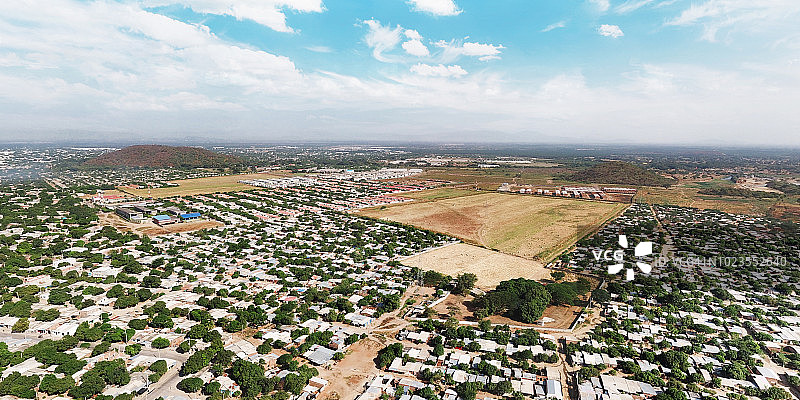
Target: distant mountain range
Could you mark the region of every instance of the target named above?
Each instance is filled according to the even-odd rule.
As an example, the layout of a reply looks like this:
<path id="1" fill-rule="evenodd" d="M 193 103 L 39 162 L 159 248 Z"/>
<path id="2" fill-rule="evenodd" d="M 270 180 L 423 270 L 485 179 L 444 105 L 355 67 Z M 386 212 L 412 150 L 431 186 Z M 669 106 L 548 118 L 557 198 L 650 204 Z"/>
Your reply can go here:
<path id="1" fill-rule="evenodd" d="M 244 164 L 243 160 L 235 156 L 222 154 L 201 148 L 184 146 L 148 145 L 134 145 L 97 156 L 82 163 L 81 167 L 96 168 L 215 168 L 225 168 Z"/>
<path id="2" fill-rule="evenodd" d="M 567 177 L 568 180 L 579 182 L 609 184 L 615 184 L 639 186 L 660 186 L 667 187 L 675 183 L 675 180 L 664 177 L 656 173 L 635 165 L 626 162 L 616 161 L 611 161 L 598 164 L 581 171 L 579 171 Z"/>

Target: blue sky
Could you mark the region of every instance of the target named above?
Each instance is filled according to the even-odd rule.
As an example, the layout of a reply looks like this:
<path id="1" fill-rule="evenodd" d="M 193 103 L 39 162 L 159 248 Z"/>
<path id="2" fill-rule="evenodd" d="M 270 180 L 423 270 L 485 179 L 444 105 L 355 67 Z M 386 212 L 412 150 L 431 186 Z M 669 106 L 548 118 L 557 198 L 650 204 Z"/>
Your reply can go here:
<path id="1" fill-rule="evenodd" d="M 800 94 L 800 2 L 794 0 L 635 0 L 535 1 L 417 0 L 339 1 L 304 0 L 25 0 L 0 4 L 0 134 L 6 140 L 139 137 L 153 141 L 187 136 L 222 140 L 391 140 L 651 143 L 800 145 L 800 114 L 795 111 Z"/>

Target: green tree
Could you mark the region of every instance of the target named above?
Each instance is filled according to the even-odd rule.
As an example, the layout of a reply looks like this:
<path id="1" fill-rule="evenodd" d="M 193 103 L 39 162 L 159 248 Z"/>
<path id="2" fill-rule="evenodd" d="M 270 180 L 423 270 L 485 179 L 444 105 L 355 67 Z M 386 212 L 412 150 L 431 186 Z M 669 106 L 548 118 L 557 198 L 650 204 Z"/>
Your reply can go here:
<path id="1" fill-rule="evenodd" d="M 455 282 L 452 292 L 455 294 L 464 294 L 468 293 L 474 286 L 477 281 L 477 275 L 470 273 L 466 273 L 457 275 Z"/>
<path id="2" fill-rule="evenodd" d="M 27 330 L 29 326 L 29 322 L 28 318 L 19 318 L 12 327 L 12 333 L 18 333 L 23 332 Z"/>
<path id="3" fill-rule="evenodd" d="M 202 387 L 204 383 L 202 379 L 195 377 L 191 377 L 189 378 L 185 378 L 178 382 L 177 387 L 178 389 L 187 393 L 194 393 L 199 391 Z"/>
<path id="4" fill-rule="evenodd" d="M 170 341 L 164 338 L 158 337 L 152 341 L 151 346 L 152 347 L 156 349 L 161 349 L 169 347 L 170 343 Z"/>

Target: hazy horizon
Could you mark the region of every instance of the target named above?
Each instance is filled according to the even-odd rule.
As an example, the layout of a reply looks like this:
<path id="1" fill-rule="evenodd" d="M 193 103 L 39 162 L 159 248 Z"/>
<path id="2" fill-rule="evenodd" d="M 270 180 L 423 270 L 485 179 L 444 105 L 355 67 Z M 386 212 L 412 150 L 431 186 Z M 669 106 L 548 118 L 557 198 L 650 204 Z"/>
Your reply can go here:
<path id="1" fill-rule="evenodd" d="M 591 0 L 568 2 L 441 0 L 395 0 L 373 3 L 309 0 L 224 1 L 218 0 L 48 0 L 41 2 L 3 2 L 0 7 L 0 138 L 4 141 L 126 140 L 132 136 L 141 141 L 202 140 L 259 142 L 280 141 L 372 141 L 635 144 L 733 146 L 800 146 L 800 114 L 795 109 L 800 97 L 800 2 L 785 0 L 756 3 L 733 0 Z"/>

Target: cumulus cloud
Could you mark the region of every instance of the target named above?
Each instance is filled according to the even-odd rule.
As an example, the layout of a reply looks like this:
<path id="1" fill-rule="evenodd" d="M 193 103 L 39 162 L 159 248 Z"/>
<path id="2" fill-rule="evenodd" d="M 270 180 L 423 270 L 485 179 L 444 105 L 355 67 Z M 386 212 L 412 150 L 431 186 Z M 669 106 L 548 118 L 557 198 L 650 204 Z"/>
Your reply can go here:
<path id="1" fill-rule="evenodd" d="M 366 44 L 373 50 L 373 57 L 378 60 L 384 62 L 393 62 L 392 58 L 384 56 L 384 53 L 393 49 L 399 44 L 402 38 L 403 28 L 398 25 L 394 28 L 382 25 L 379 21 L 372 19 L 363 22 L 368 26 L 368 31 L 365 37 Z"/>
<path id="2" fill-rule="evenodd" d="M 468 74 L 460 65 L 451 65 L 447 66 L 442 64 L 432 65 L 419 63 L 411 67 L 411 72 L 424 76 L 451 77 L 460 77 Z"/>
<path id="3" fill-rule="evenodd" d="M 429 56 L 429 50 L 422 42 L 422 36 L 415 30 L 407 30 L 403 33 L 409 40 L 402 44 L 403 49 L 409 54 L 415 56 L 420 57 Z"/>
<path id="4" fill-rule="evenodd" d="M 240 20 L 250 20 L 280 32 L 293 32 L 293 29 L 286 25 L 285 9 L 301 12 L 323 12 L 323 5 L 321 0 L 239 0 L 235 2 L 228 0 L 140 0 L 145 7 L 155 7 L 177 5 L 189 8 L 198 13 L 230 16 Z"/>
<path id="5" fill-rule="evenodd" d="M 617 38 L 624 36 L 624 34 L 620 27 L 616 25 L 603 24 L 597 30 L 600 35 L 608 37 Z"/>
<path id="6" fill-rule="evenodd" d="M 409 0 L 408 3 L 414 11 L 428 13 L 437 16 L 452 16 L 460 14 L 463 11 L 458 7 L 453 0 Z"/>
<path id="7" fill-rule="evenodd" d="M 453 39 L 449 41 L 441 40 L 432 43 L 434 49 L 433 53 L 422 40 L 423 36 L 417 31 L 412 29 L 405 29 L 401 26 L 383 25 L 380 21 L 372 19 L 363 22 L 368 28 L 364 41 L 372 50 L 373 57 L 380 61 L 390 63 L 409 62 L 409 58 L 398 52 L 391 53 L 400 44 L 405 54 L 445 64 L 453 62 L 463 57 L 474 57 L 481 61 L 487 61 L 500 58 L 501 51 L 505 46 L 486 43 L 474 42 Z"/>
<path id="8" fill-rule="evenodd" d="M 562 28 L 566 27 L 566 21 L 560 21 L 549 25 L 541 30 L 541 32 L 548 32 L 553 30 Z"/>

